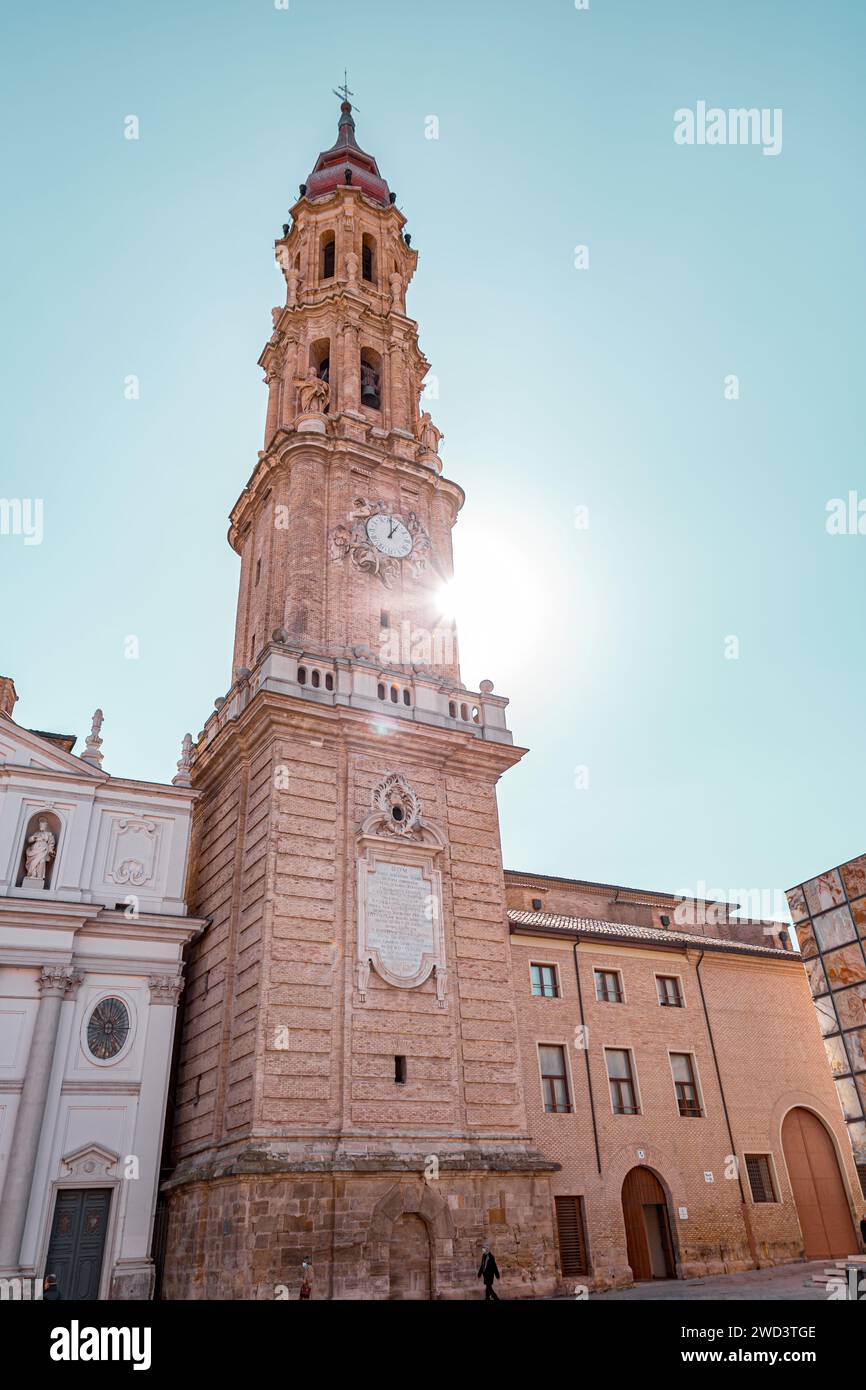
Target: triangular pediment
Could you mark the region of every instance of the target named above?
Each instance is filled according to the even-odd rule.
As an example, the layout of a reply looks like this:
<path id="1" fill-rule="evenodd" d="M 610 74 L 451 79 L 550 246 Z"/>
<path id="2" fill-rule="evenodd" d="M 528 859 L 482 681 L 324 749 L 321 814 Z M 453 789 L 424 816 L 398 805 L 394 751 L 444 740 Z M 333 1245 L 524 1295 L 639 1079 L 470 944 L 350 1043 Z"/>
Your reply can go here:
<path id="1" fill-rule="evenodd" d="M 106 1178 L 116 1175 L 117 1166 L 120 1161 L 120 1155 L 100 1144 L 91 1142 L 64 1156 L 61 1162 L 63 1177 L 75 1176 L 87 1179 Z"/>
<path id="2" fill-rule="evenodd" d="M 5 714 L 0 719 L 0 766 L 6 765 L 46 772 L 55 772 L 76 776 L 88 781 L 102 782 L 108 780 L 108 774 L 92 766 L 81 758 L 66 752 L 51 740 L 21 726 Z"/>

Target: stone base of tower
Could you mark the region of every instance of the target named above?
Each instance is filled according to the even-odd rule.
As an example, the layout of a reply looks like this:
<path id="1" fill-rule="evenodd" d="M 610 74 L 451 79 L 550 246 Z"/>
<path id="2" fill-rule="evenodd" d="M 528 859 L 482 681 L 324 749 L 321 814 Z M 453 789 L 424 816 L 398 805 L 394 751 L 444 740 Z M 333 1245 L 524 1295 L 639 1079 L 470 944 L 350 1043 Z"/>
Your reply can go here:
<path id="1" fill-rule="evenodd" d="M 168 1254 L 163 1276 L 162 1298 L 172 1300 L 275 1300 L 299 1298 L 303 1260 L 311 1261 L 314 1300 L 452 1300 L 483 1297 L 483 1285 L 477 1276 L 482 1244 L 490 1244 L 502 1274 L 496 1290 L 505 1299 L 543 1297 L 559 1288 L 549 1175 L 554 1164 L 533 1162 L 531 1171 L 522 1171 L 499 1154 L 493 1160 L 499 1167 L 442 1168 L 435 1177 L 435 1158 L 411 1170 L 358 1157 L 351 1169 L 286 1168 L 249 1151 L 230 1165 L 236 1171 L 210 1176 L 177 1176 L 169 1185 Z"/>

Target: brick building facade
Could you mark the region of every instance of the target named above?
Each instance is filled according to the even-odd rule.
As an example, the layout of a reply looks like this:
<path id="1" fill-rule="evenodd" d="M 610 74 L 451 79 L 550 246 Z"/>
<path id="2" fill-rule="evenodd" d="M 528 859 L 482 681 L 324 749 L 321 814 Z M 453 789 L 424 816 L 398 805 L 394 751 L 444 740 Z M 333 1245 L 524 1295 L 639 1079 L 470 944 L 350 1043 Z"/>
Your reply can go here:
<path id="1" fill-rule="evenodd" d="M 420 402 L 427 366 L 404 302 L 418 256 L 375 160 L 358 147 L 349 100 L 343 100 L 336 144 L 319 156 L 275 248 L 287 289 L 261 360 L 269 390 L 264 449 L 231 515 L 230 541 L 242 561 L 231 686 L 207 720 L 191 757 L 196 802 L 189 904 L 210 925 L 191 949 L 174 1112 L 174 1171 L 164 1190 L 169 1218 L 163 1289 L 166 1298 L 271 1298 L 296 1293 L 303 1260 L 312 1261 L 317 1298 L 462 1298 L 476 1293 L 480 1246 L 493 1242 L 507 1297 L 551 1295 L 579 1268 L 603 1284 L 631 1278 L 621 1191 L 631 1169 L 627 1214 L 653 1207 L 641 1259 L 667 1257 L 671 1274 L 785 1259 L 802 1248 L 784 1169 L 778 1129 L 791 1107 L 806 1107 L 838 1139 L 839 1119 L 799 960 L 762 935 L 719 923 L 717 942 L 668 930 L 660 919 L 673 900 L 503 873 L 495 785 L 526 751 L 516 747 L 490 680 L 472 693 L 461 683 L 456 636 L 437 599 L 452 573 L 451 534 L 464 494 L 442 474 L 438 431 Z M 722 1177 L 728 1153 L 768 1155 L 780 1199 L 755 1214 L 741 1181 Z M 611 1115 L 603 1047 L 634 1056 L 641 1114 Z M 693 1057 L 702 1115 L 679 1118 L 668 1049 Z M 566 1073 L 564 1109 L 545 1109 L 538 1044 Z M 663 966 L 682 981 L 683 1011 L 653 1004 L 653 977 Z M 594 968 L 621 973 L 626 1002 L 600 1005 L 592 998 Z M 536 945 L 559 983 L 555 996 L 532 994 Z"/>
<path id="2" fill-rule="evenodd" d="M 687 928 L 676 924 L 682 900 L 522 874 L 506 873 L 511 949 L 530 1132 L 541 1151 L 561 1165 L 550 1181 L 555 1198 L 578 1198 L 585 1248 L 583 1266 L 596 1286 L 629 1283 L 643 1260 L 640 1222 L 631 1241 L 622 1190 L 634 1168 L 650 1169 L 658 1181 L 667 1229 L 668 1265 L 651 1272 L 684 1277 L 734 1271 L 801 1258 L 827 1258 L 859 1250 L 854 1223 L 866 1210 L 818 1029 L 808 1015 L 810 995 L 800 956 L 789 949 L 777 923 L 742 923 L 709 904 L 694 904 Z M 813 1231 L 812 1194 L 801 1181 L 800 1112 L 820 1123 L 834 1154 L 836 1176 L 820 1136 L 806 1135 L 823 1165 L 816 1194 L 829 1230 Z M 567 1109 L 546 1110 L 538 1056 L 544 1046 L 560 1048 L 566 1062 Z M 637 1114 L 616 1113 L 607 1062 L 611 1053 L 627 1052 Z M 685 1079 L 677 1093 L 673 1059 Z M 555 972 L 539 978 L 543 965 Z"/>

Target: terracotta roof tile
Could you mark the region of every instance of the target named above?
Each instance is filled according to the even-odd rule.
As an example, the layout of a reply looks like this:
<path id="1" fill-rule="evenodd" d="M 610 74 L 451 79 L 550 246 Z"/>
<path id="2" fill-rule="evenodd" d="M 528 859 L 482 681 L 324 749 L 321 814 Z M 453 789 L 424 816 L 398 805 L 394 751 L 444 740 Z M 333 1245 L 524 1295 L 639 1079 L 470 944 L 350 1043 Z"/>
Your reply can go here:
<path id="1" fill-rule="evenodd" d="M 573 917 L 559 914 L 511 909 L 506 912 L 510 925 L 549 929 L 595 936 L 680 944 L 686 946 L 725 950 L 736 953 L 758 954 L 787 959 L 801 959 L 798 952 L 705 936 L 676 929 L 650 928 L 636 925 L 606 922 L 600 919 Z"/>

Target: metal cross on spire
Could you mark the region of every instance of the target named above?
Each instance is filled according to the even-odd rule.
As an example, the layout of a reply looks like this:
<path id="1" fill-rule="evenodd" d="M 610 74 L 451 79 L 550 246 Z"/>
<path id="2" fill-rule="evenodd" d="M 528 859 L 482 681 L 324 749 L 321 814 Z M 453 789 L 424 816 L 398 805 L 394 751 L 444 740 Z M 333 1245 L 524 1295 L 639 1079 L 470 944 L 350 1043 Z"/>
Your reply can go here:
<path id="1" fill-rule="evenodd" d="M 331 90 L 334 94 L 340 97 L 341 101 L 348 102 L 350 97 L 355 94 L 347 87 L 347 72 L 344 68 L 344 82 L 342 86 Z"/>

